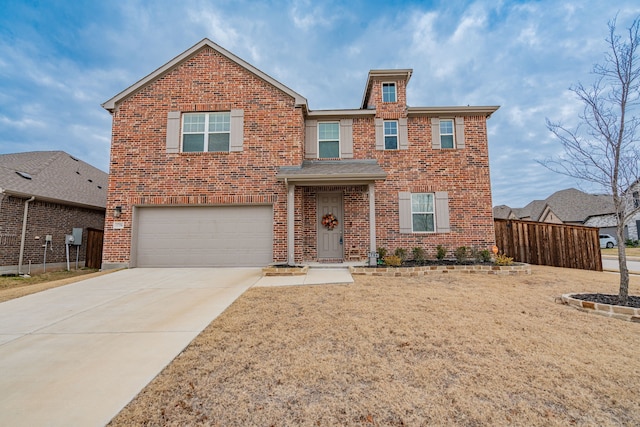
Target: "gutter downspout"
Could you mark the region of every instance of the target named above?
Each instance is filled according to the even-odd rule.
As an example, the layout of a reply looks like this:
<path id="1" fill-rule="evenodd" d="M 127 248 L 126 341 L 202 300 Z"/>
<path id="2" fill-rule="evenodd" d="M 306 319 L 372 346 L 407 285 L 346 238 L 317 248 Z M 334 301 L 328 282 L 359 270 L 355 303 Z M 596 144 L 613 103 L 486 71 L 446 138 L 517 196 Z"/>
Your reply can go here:
<path id="1" fill-rule="evenodd" d="M 23 261 L 24 249 L 26 234 L 26 230 L 28 215 L 28 207 L 29 203 L 35 200 L 35 196 L 33 196 L 25 202 L 22 231 L 20 247 L 19 259 L 18 268 L 18 275 L 22 274 L 21 270 Z"/>

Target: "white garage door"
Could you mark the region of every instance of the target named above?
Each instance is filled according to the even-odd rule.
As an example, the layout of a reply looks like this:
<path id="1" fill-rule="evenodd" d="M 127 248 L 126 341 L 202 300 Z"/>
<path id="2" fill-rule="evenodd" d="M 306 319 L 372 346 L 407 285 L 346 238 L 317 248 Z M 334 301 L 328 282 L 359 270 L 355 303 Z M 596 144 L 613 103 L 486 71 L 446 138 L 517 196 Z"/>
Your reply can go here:
<path id="1" fill-rule="evenodd" d="M 224 207 L 146 207 L 137 209 L 137 227 L 135 249 L 137 267 L 199 267 L 222 266 L 263 266 L 272 262 L 272 243 L 273 215 L 271 206 L 226 206 Z"/>

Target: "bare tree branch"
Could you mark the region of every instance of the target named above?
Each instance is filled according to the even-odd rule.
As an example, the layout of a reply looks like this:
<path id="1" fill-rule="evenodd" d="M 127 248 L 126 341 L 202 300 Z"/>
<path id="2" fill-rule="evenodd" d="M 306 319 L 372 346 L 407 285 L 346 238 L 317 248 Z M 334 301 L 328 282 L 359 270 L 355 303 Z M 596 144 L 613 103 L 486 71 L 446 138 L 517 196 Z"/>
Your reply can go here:
<path id="1" fill-rule="evenodd" d="M 546 119 L 547 128 L 558 138 L 564 153 L 556 158 L 550 158 L 538 163 L 557 173 L 596 184 L 612 196 L 617 222 L 618 255 L 620 266 L 620 284 L 619 299 L 621 304 L 625 304 L 628 298 L 629 275 L 627 270 L 624 240 L 624 225 L 640 212 L 640 132 L 640 119 L 637 115 L 637 108 L 640 104 L 640 59 L 638 51 L 640 47 L 640 15 L 632 23 L 624 37 L 616 33 L 617 17 L 607 23 L 609 31 L 607 41 L 608 48 L 603 63 L 594 65 L 592 73 L 597 77 L 591 87 L 578 83 L 570 89 L 584 105 L 583 113 L 579 115 L 579 123 L 573 130 L 559 123 Z"/>

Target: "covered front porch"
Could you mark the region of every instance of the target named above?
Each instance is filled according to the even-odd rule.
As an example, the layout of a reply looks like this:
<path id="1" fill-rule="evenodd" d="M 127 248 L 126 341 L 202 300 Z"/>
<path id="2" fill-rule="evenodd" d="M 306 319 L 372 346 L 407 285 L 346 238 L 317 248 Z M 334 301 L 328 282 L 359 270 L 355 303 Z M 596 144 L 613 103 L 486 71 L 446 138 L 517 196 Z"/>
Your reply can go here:
<path id="1" fill-rule="evenodd" d="M 375 263 L 375 259 L 370 256 L 376 249 L 375 186 L 375 180 L 385 180 L 386 174 L 375 160 L 343 160 L 339 161 L 304 161 L 301 166 L 281 167 L 276 177 L 287 186 L 287 264 L 292 265 L 299 263 L 321 263 L 366 262 Z"/>

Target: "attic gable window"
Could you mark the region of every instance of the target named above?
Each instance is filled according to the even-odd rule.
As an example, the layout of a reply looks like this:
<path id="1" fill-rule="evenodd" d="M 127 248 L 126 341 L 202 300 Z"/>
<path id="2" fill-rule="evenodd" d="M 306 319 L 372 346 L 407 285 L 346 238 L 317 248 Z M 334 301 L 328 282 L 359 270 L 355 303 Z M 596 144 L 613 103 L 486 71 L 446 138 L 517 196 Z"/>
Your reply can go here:
<path id="1" fill-rule="evenodd" d="M 396 89 L 396 84 L 392 82 L 390 83 L 382 83 L 382 101 L 386 103 L 397 102 Z"/>
<path id="2" fill-rule="evenodd" d="M 183 133 L 182 148 L 183 152 L 229 152 L 230 130 L 230 112 L 215 112 L 213 113 L 187 113 L 183 115 L 183 124 L 182 129 Z"/>

